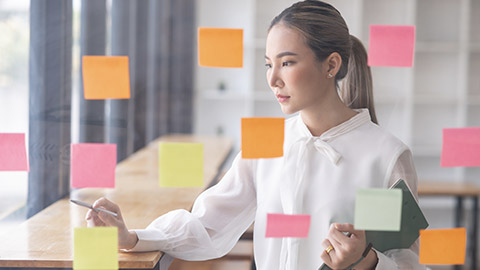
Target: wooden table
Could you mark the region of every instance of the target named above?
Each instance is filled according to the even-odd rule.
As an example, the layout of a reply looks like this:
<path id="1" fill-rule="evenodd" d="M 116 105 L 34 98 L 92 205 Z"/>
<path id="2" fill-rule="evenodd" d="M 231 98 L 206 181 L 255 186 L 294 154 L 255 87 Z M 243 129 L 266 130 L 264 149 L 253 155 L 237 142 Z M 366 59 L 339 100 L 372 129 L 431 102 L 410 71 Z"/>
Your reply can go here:
<path id="1" fill-rule="evenodd" d="M 156 140 L 118 164 L 116 171 L 116 185 L 114 189 L 97 189 L 89 188 L 74 190 L 69 197 L 91 203 L 103 196 L 119 204 L 128 228 L 144 228 L 157 217 L 174 209 L 190 209 L 195 198 L 215 179 L 232 148 L 233 144 L 229 139 L 217 137 L 205 137 L 189 135 L 170 135 Z M 64 198 L 48 207 L 9 232 L 0 234 L 0 268 L 10 267 L 29 268 L 72 268 L 73 252 L 73 227 L 86 227 L 84 219 L 87 209 L 69 203 L 69 198 Z M 204 144 L 204 169 L 205 183 L 204 187 L 192 188 L 160 188 L 158 182 L 158 157 L 157 150 L 159 141 L 182 142 L 199 142 Z M 159 260 L 163 254 L 158 252 L 127 253 L 119 252 L 119 267 L 125 269 L 158 269 Z"/>
<path id="2" fill-rule="evenodd" d="M 478 204 L 480 193 L 480 187 L 472 183 L 460 182 L 447 182 L 425 181 L 419 181 L 418 188 L 418 196 L 427 196 L 452 197 L 456 198 L 456 206 L 454 223 L 456 227 L 461 227 L 463 204 L 463 198 L 470 198 L 473 200 L 472 219 L 472 228 L 469 249 L 471 257 L 471 269 L 476 270 L 477 264 L 478 221 Z M 460 266 L 455 266 L 456 269 L 460 269 Z"/>

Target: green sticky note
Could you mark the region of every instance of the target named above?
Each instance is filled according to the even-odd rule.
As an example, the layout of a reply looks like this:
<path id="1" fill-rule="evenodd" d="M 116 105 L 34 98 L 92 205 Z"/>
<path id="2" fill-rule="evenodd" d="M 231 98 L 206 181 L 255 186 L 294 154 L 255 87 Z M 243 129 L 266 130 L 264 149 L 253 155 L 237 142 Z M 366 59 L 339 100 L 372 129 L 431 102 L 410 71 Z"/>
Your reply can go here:
<path id="1" fill-rule="evenodd" d="M 96 270 L 106 269 L 111 270 L 118 269 L 118 242 L 117 227 L 95 227 L 91 228 L 74 228 L 74 251 L 73 270 L 89 270 L 98 269 Z"/>
<path id="2" fill-rule="evenodd" d="M 203 144 L 197 143 L 171 143 L 161 142 L 159 145 L 159 181 L 161 187 L 202 187 L 204 184 L 204 172 L 203 167 L 204 153 Z"/>
<path id="3" fill-rule="evenodd" d="M 394 231 L 399 231 L 401 223 L 402 203 L 402 190 L 398 189 L 384 189 L 373 188 L 369 189 L 357 189 L 355 209 L 354 226 L 356 230 Z"/>

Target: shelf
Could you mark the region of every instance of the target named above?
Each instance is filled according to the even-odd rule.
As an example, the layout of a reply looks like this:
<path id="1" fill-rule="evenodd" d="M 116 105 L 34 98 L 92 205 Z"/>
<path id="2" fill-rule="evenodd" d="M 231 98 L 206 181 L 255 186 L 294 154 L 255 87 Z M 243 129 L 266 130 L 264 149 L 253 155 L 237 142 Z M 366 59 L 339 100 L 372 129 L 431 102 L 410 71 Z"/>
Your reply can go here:
<path id="1" fill-rule="evenodd" d="M 480 104 L 476 105 L 474 105 L 468 106 L 467 111 L 467 124 L 465 125 L 472 127 L 480 127 Z"/>
<path id="2" fill-rule="evenodd" d="M 258 90 L 254 92 L 254 99 L 260 101 L 271 101 L 277 103 L 277 101 L 273 93 L 270 91 L 267 92 L 267 91 L 260 90 L 259 92 Z"/>
<path id="3" fill-rule="evenodd" d="M 480 43 L 480 32 L 478 27 L 480 26 L 480 1 L 476 0 L 470 0 L 470 29 L 470 40 L 475 42 Z"/>
<path id="4" fill-rule="evenodd" d="M 479 97 L 480 95 L 480 75 L 479 77 L 480 71 L 480 52 L 476 52 L 474 53 L 472 52 L 469 57 L 469 63 L 468 84 L 468 92 L 469 96 L 475 97 Z"/>
<path id="5" fill-rule="evenodd" d="M 423 105 L 456 105 L 461 101 L 456 97 L 452 97 L 436 95 L 415 95 L 414 98 L 414 104 Z"/>
<path id="6" fill-rule="evenodd" d="M 472 42 L 474 43 L 470 43 L 470 50 L 471 52 L 475 52 L 479 53 L 480 51 L 480 42 Z"/>
<path id="7" fill-rule="evenodd" d="M 475 105 L 480 106 L 480 95 L 470 95 L 467 99 L 467 104 L 470 105 Z"/>
<path id="8" fill-rule="evenodd" d="M 271 100 L 255 100 L 254 105 L 253 112 L 253 116 L 256 117 L 286 117 L 284 113 L 281 110 L 281 108 L 279 104 L 275 100 L 269 99 Z"/>
<path id="9" fill-rule="evenodd" d="M 266 48 L 266 38 L 255 38 L 254 43 L 255 48 L 257 49 L 261 49 L 265 50 Z"/>
<path id="10" fill-rule="evenodd" d="M 416 13 L 416 34 L 418 40 L 427 41 L 445 41 L 452 42 L 460 39 L 460 23 L 462 16 L 467 14 L 461 14 L 461 7 L 462 3 L 460 1 L 450 0 L 422 0 L 417 2 Z"/>
<path id="11" fill-rule="evenodd" d="M 245 101 L 249 96 L 248 94 L 244 93 L 237 92 L 232 90 L 222 90 L 224 91 L 218 90 L 207 90 L 205 91 L 200 91 L 200 96 L 201 94 L 202 99 L 208 100 L 212 100 L 233 101 Z"/>
<path id="12" fill-rule="evenodd" d="M 459 122 L 458 107 L 450 104 L 441 106 L 435 105 L 420 105 L 414 104 L 412 113 L 413 117 L 411 125 L 412 129 L 412 144 L 419 153 L 426 155 L 430 153 L 437 153 L 433 150 L 439 151 L 441 150 L 442 140 L 442 130 L 445 128 L 454 128 L 459 127 L 460 123 Z"/>
<path id="13" fill-rule="evenodd" d="M 363 40 L 368 41 L 370 25 L 374 24 L 379 25 L 406 25 L 410 24 L 408 20 L 410 16 L 409 15 L 409 6 L 408 1 L 402 0 L 391 0 L 387 1 L 383 0 L 364 0 L 363 11 L 362 34 Z M 348 1 L 348 5 L 354 5 L 355 1 Z"/>
<path id="14" fill-rule="evenodd" d="M 442 53 L 444 54 L 431 53 L 427 53 L 417 54 L 415 58 L 415 64 L 413 72 L 414 80 L 414 95 L 419 96 L 428 96 L 451 97 L 457 95 L 458 91 L 459 68 L 458 68 L 460 59 L 458 53 Z"/>
<path id="15" fill-rule="evenodd" d="M 414 156 L 423 157 L 440 157 L 441 155 L 441 145 L 436 146 L 430 145 L 426 146 L 414 145 L 411 148 L 412 152 Z"/>
<path id="16" fill-rule="evenodd" d="M 428 52 L 429 53 L 452 53 L 459 52 L 460 50 L 460 46 L 458 42 L 452 41 L 446 41 L 442 42 L 436 41 L 417 41 L 415 45 L 416 47 L 415 51 L 418 53 Z"/>
<path id="17" fill-rule="evenodd" d="M 374 100 L 375 104 L 383 104 L 387 105 L 396 104 L 400 104 L 405 102 L 405 98 L 400 96 L 387 95 L 383 94 L 384 95 L 374 94 Z"/>

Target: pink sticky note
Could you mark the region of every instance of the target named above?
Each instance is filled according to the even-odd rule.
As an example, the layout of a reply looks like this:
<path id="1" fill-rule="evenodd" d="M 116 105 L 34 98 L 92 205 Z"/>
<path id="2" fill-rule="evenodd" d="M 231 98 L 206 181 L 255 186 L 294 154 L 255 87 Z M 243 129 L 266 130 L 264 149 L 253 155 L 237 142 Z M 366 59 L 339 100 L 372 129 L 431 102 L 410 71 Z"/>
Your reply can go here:
<path id="1" fill-rule="evenodd" d="M 480 127 L 470 127 L 468 128 L 449 128 L 443 129 L 443 141 L 441 159 L 441 167 L 480 167 Z"/>
<path id="2" fill-rule="evenodd" d="M 93 187 L 112 188 L 115 186 L 115 170 L 117 158 L 117 148 L 116 144 L 81 143 L 80 144 L 71 144 L 71 186 L 74 188 Z"/>
<path id="3" fill-rule="evenodd" d="M 368 55 L 368 66 L 381 66 L 404 67 L 412 67 L 413 65 L 415 41 L 415 26 L 387 25 L 370 25 L 370 35 Z"/>
<path id="4" fill-rule="evenodd" d="M 267 214 L 267 220 L 266 237 L 278 238 L 285 237 L 307 238 L 308 236 L 310 224 L 310 215 L 297 215 L 275 214 Z"/>
<path id="5" fill-rule="evenodd" d="M 29 166 L 26 153 L 25 134 L 23 133 L 0 133 L 0 171 L 29 171 Z"/>

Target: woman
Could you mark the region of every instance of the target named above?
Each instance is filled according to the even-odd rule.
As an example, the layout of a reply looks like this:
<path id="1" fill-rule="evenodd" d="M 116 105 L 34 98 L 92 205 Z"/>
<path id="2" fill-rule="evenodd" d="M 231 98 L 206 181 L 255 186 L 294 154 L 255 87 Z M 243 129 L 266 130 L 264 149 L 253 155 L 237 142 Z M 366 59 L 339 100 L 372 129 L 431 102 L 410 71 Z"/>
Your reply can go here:
<path id="1" fill-rule="evenodd" d="M 265 56 L 268 82 L 285 115 L 300 112 L 286 121 L 284 149 L 285 156 L 281 158 L 249 160 L 237 156 L 231 168 L 219 184 L 202 193 L 197 199 L 191 212 L 178 209 L 158 218 L 143 230 L 127 230 L 120 214 L 118 219 L 100 212 L 89 211 L 86 218 L 89 225 L 117 226 L 119 230 L 119 247 L 133 251 L 161 250 L 175 257 L 190 260 L 204 260 L 223 256 L 231 249 L 244 231 L 255 221 L 254 240 L 256 265 L 258 269 L 317 269 L 323 262 L 334 269 L 345 269 L 358 262 L 355 269 L 424 269 L 418 262 L 418 243 L 409 249 L 393 250 L 382 253 L 373 249 L 360 261 L 366 247 L 365 232 L 354 229 L 352 224 L 356 189 L 369 187 L 388 188 L 399 178 L 405 179 L 415 195 L 417 180 L 410 150 L 400 141 L 376 125 L 376 118 L 373 104 L 371 74 L 366 62 L 366 52 L 360 41 L 349 34 L 346 24 L 338 11 L 330 5 L 319 1 L 302 1 L 289 7 L 273 20 L 268 32 Z M 311 214 L 310 236 L 306 239 L 290 238 L 265 238 L 266 213 Z M 93 205 L 120 213 L 119 207 L 105 199 L 100 199 Z M 342 89 L 337 87 L 342 79 Z"/>

